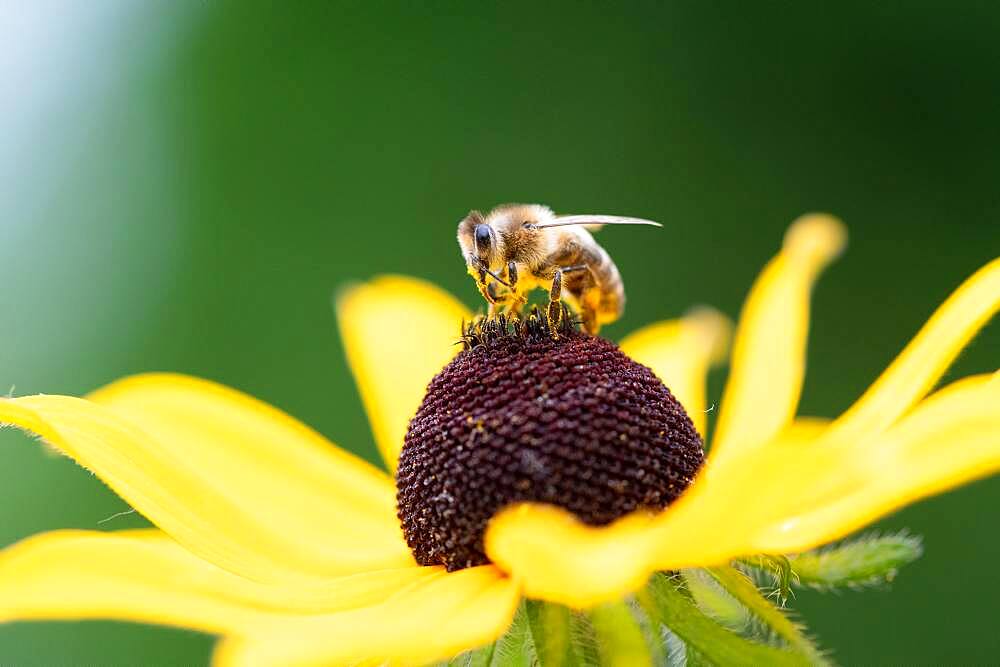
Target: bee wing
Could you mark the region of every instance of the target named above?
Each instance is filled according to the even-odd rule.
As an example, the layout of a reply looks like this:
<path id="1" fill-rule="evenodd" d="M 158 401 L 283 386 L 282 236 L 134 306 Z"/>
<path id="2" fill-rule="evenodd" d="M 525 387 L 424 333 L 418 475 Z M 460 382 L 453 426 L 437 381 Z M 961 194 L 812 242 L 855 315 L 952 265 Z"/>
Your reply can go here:
<path id="1" fill-rule="evenodd" d="M 592 231 L 596 231 L 607 225 L 641 225 L 663 227 L 661 223 L 645 219 L 622 216 L 584 214 L 582 215 L 569 215 L 556 217 L 552 222 L 541 224 L 534 226 L 539 229 L 558 226 L 581 225 Z"/>

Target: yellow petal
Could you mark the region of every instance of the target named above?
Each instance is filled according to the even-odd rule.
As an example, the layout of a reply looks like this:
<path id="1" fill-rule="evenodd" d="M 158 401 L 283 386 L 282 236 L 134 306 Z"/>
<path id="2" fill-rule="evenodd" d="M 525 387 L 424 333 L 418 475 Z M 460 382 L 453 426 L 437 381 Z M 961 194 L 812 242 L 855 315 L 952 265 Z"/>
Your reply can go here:
<path id="1" fill-rule="evenodd" d="M 649 538 L 650 514 L 634 514 L 605 527 L 587 526 L 563 509 L 548 505 L 520 504 L 503 511 L 491 520 L 485 538 L 485 549 L 491 560 L 499 567 L 521 581 L 526 597 L 551 601 L 582 609 L 619 599 L 643 586 L 651 572 Z"/>
<path id="2" fill-rule="evenodd" d="M 662 322 L 644 327 L 626 337 L 620 344 L 622 351 L 636 361 L 650 367 L 671 391 L 684 407 L 699 433 L 704 437 L 706 422 L 706 377 L 710 366 L 722 362 L 727 352 L 732 325 L 725 316 L 711 308 L 698 308 L 681 319 Z"/>
<path id="3" fill-rule="evenodd" d="M 260 581 L 292 581 L 327 577 L 368 570 L 414 565 L 394 517 L 394 493 L 390 480 L 373 468 L 336 449 L 322 437 L 278 411 L 219 385 L 182 377 L 156 375 L 126 380 L 95 393 L 93 401 L 61 396 L 34 396 L 0 401 L 0 422 L 12 423 L 38 435 L 98 475 L 129 504 L 193 552 L 226 569 Z"/>
<path id="4" fill-rule="evenodd" d="M 743 447 L 752 447 L 765 443 L 784 429 L 794 416 L 800 394 L 805 368 L 805 355 L 811 289 L 821 270 L 841 252 L 846 242 L 846 233 L 840 221 L 825 215 L 808 215 L 794 222 L 786 234 L 782 250 L 765 268 L 755 283 L 745 303 L 736 331 L 729 379 L 722 398 L 719 419 L 711 451 L 711 457 L 725 456 Z"/>
<path id="5" fill-rule="evenodd" d="M 670 507 L 656 515 L 638 512 L 604 527 L 587 526 L 561 508 L 538 504 L 521 504 L 504 510 L 491 520 L 485 538 L 486 552 L 496 565 L 522 582 L 526 596 L 556 602 L 578 608 L 587 608 L 619 598 L 640 588 L 653 571 L 719 564 L 746 552 L 747 534 L 741 531 L 742 515 L 758 509 L 752 488 L 748 491 L 740 485 L 734 485 L 732 494 L 727 486 L 731 477 L 753 475 L 752 468 L 744 458 L 737 458 L 746 465 L 733 465 L 733 474 L 720 477 L 700 475 L 690 489 Z M 801 448 L 824 433 L 829 421 L 817 418 L 803 418 L 793 422 L 780 436 L 786 448 Z M 763 462 L 765 470 L 774 467 L 768 462 Z"/>
<path id="6" fill-rule="evenodd" d="M 448 293 L 426 282 L 399 276 L 383 276 L 370 282 L 346 289 L 336 300 L 338 322 L 349 365 L 355 377 L 378 446 L 388 467 L 394 471 L 409 421 L 416 412 L 429 382 L 461 349 L 455 343 L 460 340 L 462 322 L 471 316 L 468 310 Z"/>
<path id="7" fill-rule="evenodd" d="M 649 559 L 654 569 L 669 570 L 720 564 L 734 557 L 761 551 L 750 546 L 756 534 L 755 529 L 774 516 L 773 507 L 785 501 L 795 504 L 797 497 L 785 491 L 797 475 L 789 469 L 786 459 L 795 456 L 805 457 L 813 444 L 819 441 L 828 427 L 829 420 L 807 417 L 795 420 L 768 444 L 757 450 L 742 450 L 720 463 L 709 460 L 707 467 L 686 492 L 651 525 L 649 538 L 652 554 Z"/>
<path id="8" fill-rule="evenodd" d="M 828 431 L 832 422 L 828 418 L 805 416 L 798 416 L 781 433 L 777 439 L 789 446 L 805 446 L 816 441 Z"/>
<path id="9" fill-rule="evenodd" d="M 422 664 L 449 657 L 494 640 L 508 629 L 519 600 L 519 589 L 515 581 L 502 575 L 494 566 L 481 566 L 443 575 L 405 588 L 381 603 L 334 614 L 282 619 L 264 623 L 249 629 L 240 637 L 227 639 L 218 646 L 214 659 L 216 666 L 262 667 L 266 666 L 285 667 L 321 666 L 363 663 Z"/>
<path id="10" fill-rule="evenodd" d="M 315 572 L 327 576 L 413 564 L 396 518 L 394 486 L 388 476 L 362 460 L 342 450 L 305 425 L 266 404 L 218 384 L 179 375 L 150 374 L 119 381 L 90 395 L 89 399 L 108 408 L 137 426 L 195 469 L 210 472 L 213 484 L 234 496 L 246 512 L 297 543 L 322 565 Z"/>
<path id="11" fill-rule="evenodd" d="M 114 619 L 176 626 L 212 633 L 236 633 L 291 614 L 327 612 L 379 602 L 403 587 L 441 576 L 440 568 L 407 568 L 358 575 L 307 586 L 273 586 L 254 582 L 225 571 L 195 556 L 156 529 L 107 533 L 87 531 L 56 531 L 35 536 L 0 551 L 0 621 L 43 620 Z"/>
<path id="12" fill-rule="evenodd" d="M 788 464 L 799 488 L 790 490 L 795 499 L 756 539 L 753 545 L 762 550 L 784 552 L 804 550 L 839 538 L 888 513 L 917 500 L 993 473 L 1000 469 L 1000 375 L 967 378 L 942 389 L 921 403 L 908 415 L 873 440 L 822 440 L 816 450 Z"/>
<path id="13" fill-rule="evenodd" d="M 1000 308 L 1000 259 L 996 259 L 971 276 L 941 305 L 916 336 L 881 376 L 849 410 L 840 417 L 834 425 L 830 437 L 837 439 L 857 439 L 866 437 L 878 432 L 890 425 L 933 387 L 961 351 Z"/>
<path id="14" fill-rule="evenodd" d="M 806 486 L 810 480 L 802 480 L 793 462 L 807 460 L 828 428 L 829 420 L 809 417 L 796 419 L 771 441 L 757 449 L 746 449 L 718 462 L 709 461 L 708 467 L 681 498 L 657 521 L 653 541 L 656 552 L 652 562 L 660 569 L 677 569 L 725 563 L 733 557 L 762 552 L 754 543 L 762 526 L 773 520 L 779 507 L 794 506 L 801 501 L 799 481 Z"/>
<path id="15" fill-rule="evenodd" d="M 105 535 L 72 531 L 56 531 L 31 538 L 0 552 L 0 621 L 58 619 L 119 619 L 184 627 L 211 633 L 223 633 L 245 625 L 255 610 L 218 595 L 225 582 L 241 578 L 209 564 L 162 537 L 158 532 Z"/>

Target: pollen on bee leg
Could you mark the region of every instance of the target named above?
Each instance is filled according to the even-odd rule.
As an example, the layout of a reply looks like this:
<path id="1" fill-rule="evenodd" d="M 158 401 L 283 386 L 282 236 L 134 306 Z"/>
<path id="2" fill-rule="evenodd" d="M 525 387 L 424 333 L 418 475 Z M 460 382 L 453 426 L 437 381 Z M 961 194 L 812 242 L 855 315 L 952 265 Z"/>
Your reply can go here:
<path id="1" fill-rule="evenodd" d="M 681 405 L 651 371 L 628 357 L 611 342 L 578 331 L 569 312 L 563 311 L 557 339 L 549 329 L 547 313 L 536 309 L 522 320 L 500 316 L 471 323 L 463 327 L 464 350 L 433 379 L 407 433 L 397 469 L 397 511 L 406 539 L 417 561 L 424 565 L 445 565 L 450 571 L 486 563 L 482 540 L 487 523 L 496 512 L 513 502 L 532 501 L 560 505 L 590 525 L 603 525 L 640 508 L 659 509 L 671 503 L 690 483 L 703 461 L 702 441 Z"/>

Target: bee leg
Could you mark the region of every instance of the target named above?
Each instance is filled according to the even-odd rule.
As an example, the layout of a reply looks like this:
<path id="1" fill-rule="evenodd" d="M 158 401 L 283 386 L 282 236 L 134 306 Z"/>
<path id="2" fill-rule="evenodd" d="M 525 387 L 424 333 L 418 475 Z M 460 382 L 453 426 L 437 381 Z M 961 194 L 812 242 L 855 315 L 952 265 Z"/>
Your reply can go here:
<path id="1" fill-rule="evenodd" d="M 526 304 L 527 300 L 524 296 L 511 292 L 504 295 L 498 299 L 498 303 L 502 303 L 505 312 L 515 317 L 520 318 L 523 306 Z"/>
<path id="2" fill-rule="evenodd" d="M 556 269 L 549 293 L 549 303 L 547 309 L 547 319 L 549 328 L 554 338 L 558 338 L 558 328 L 561 323 L 562 317 L 561 291 L 562 287 L 562 269 Z"/>
<path id="3" fill-rule="evenodd" d="M 492 289 L 492 284 L 486 284 L 486 275 L 484 271 L 480 271 L 478 279 L 475 280 L 477 287 L 483 297 L 492 308 L 496 301 L 496 296 Z"/>
<path id="4" fill-rule="evenodd" d="M 597 320 L 597 306 L 599 302 L 600 296 L 593 273 L 587 265 L 577 265 L 563 269 L 563 273 L 580 271 L 585 272 L 581 280 L 573 283 L 569 289 L 579 306 L 582 323 L 585 332 L 591 335 L 597 335 L 600 326 Z"/>
<path id="5" fill-rule="evenodd" d="M 596 335 L 600 328 L 597 322 L 597 315 L 595 309 L 587 305 L 583 305 L 581 308 L 581 316 L 585 332 L 591 335 Z"/>
<path id="6" fill-rule="evenodd" d="M 519 318 L 521 314 L 521 310 L 528 300 L 517 291 L 518 273 L 516 263 L 512 261 L 508 263 L 507 268 L 506 275 L 509 291 L 505 298 L 507 311 L 513 315 Z"/>
<path id="7" fill-rule="evenodd" d="M 508 286 L 512 292 L 515 291 L 518 279 L 518 273 L 516 263 L 512 261 L 508 263 L 507 270 L 507 279 L 509 284 Z"/>
<path id="8" fill-rule="evenodd" d="M 499 308 L 502 306 L 505 299 L 496 293 L 496 283 L 490 283 L 485 286 L 485 291 L 487 295 L 488 307 L 487 318 L 494 318 L 498 313 Z"/>
<path id="9" fill-rule="evenodd" d="M 523 308 L 527 303 L 527 299 L 523 296 L 514 294 L 512 297 L 509 306 L 509 312 L 520 320 Z"/>
<path id="10" fill-rule="evenodd" d="M 502 288 L 499 288 L 496 283 L 488 283 L 485 289 L 488 296 L 487 300 L 489 304 L 487 318 L 493 318 L 502 313 L 511 313 L 520 318 L 520 309 L 526 301 L 524 297 Z"/>

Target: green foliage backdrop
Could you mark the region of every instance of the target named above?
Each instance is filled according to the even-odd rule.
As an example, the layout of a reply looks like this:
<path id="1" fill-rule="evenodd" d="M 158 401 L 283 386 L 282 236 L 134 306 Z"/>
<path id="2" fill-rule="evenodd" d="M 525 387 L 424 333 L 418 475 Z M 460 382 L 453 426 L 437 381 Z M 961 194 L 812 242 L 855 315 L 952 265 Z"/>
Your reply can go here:
<path id="1" fill-rule="evenodd" d="M 335 287 L 384 271 L 431 278 L 473 305 L 477 297 L 458 256 L 453 227 L 465 211 L 511 200 L 549 203 L 559 211 L 633 214 L 665 221 L 667 230 L 607 230 L 602 238 L 625 275 L 630 301 L 626 318 L 605 331 L 611 338 L 704 301 L 735 315 L 752 278 L 777 247 L 787 222 L 809 209 L 834 212 L 850 225 L 851 248 L 817 288 L 803 413 L 830 416 L 849 405 L 960 280 L 1000 252 L 1000 40 L 1000 8 L 994 3 L 705 3 L 427 3 L 102 2 L 9 6 L 0 63 L 16 86 L 4 93 L 0 124 L 6 147 L 0 158 L 0 384 L 17 392 L 82 393 L 127 373 L 169 369 L 219 380 L 275 403 L 366 458 L 376 454 L 336 333 L 329 299 Z M 1000 538 L 994 529 L 1000 484 L 993 479 L 910 508 L 883 523 L 925 534 L 927 555 L 885 591 L 822 597 L 802 593 L 795 602 L 839 661 L 847 663 L 990 663 L 1000 649 L 994 621 L 1000 585 Z M 144 524 L 135 514 L 98 522 L 128 508 L 91 476 L 13 432 L 0 433 L 0 544 L 57 527 L 114 529 Z M 211 639 L 190 633 L 109 623 L 0 626 L 0 662 L 7 664 L 203 664 L 210 654 Z M 952 374 L 991 370 L 1000 365 L 1000 329 L 982 334 Z"/>

